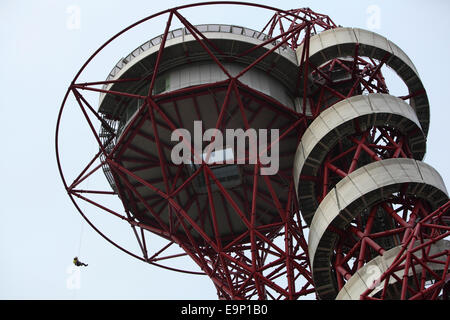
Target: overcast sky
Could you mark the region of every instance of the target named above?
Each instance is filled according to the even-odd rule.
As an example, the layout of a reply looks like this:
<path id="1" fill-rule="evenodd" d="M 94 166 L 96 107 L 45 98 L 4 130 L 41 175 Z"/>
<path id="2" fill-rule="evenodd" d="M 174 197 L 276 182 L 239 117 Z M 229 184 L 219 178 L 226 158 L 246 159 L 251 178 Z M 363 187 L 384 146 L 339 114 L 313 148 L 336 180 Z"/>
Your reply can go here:
<path id="1" fill-rule="evenodd" d="M 110 37 L 132 23 L 146 16 L 171 7 L 188 3 L 188 1 L 90 1 L 42 0 L 38 1 L 0 0 L 0 61 L 2 65 L 0 73 L 0 130 L 2 138 L 0 200 L 0 299 L 216 299 L 215 289 L 208 277 L 182 274 L 150 266 L 123 253 L 102 238 L 84 223 L 64 190 L 56 165 L 54 139 L 56 121 L 61 102 L 71 80 L 87 58 Z M 429 97 L 431 108 L 431 121 L 425 161 L 438 170 L 449 187 L 450 181 L 448 130 L 450 117 L 449 98 L 450 50 L 448 37 L 450 1 L 315 1 L 258 1 L 265 4 L 287 9 L 305 6 L 330 16 L 336 24 L 352 27 L 371 28 L 396 43 L 409 55 L 419 72 Z M 64 121 L 63 161 L 73 173 L 84 164 L 82 154 L 93 154 L 95 147 L 85 134 L 81 119 L 69 112 Z M 96 67 L 86 71 L 91 80 L 103 80 L 117 61 L 139 45 L 162 32 L 165 26 L 160 24 L 158 29 L 153 25 L 134 33 L 127 39 L 114 45 L 96 61 Z M 228 6 L 215 11 L 213 6 L 188 13 L 192 23 L 228 23 L 259 29 L 266 24 L 268 15 L 253 14 L 250 9 Z M 125 229 L 99 215 L 94 220 L 99 222 L 107 234 L 117 234 L 117 240 L 133 250 L 137 249 L 130 228 Z M 68 271 L 73 257 L 78 254 L 90 265 L 81 271 L 79 290 L 67 288 Z M 370 6 L 380 11 L 379 24 L 372 22 Z M 182 265 L 198 272 L 198 267 L 188 261 L 180 261 Z M 91 185 L 99 184 L 100 178 L 92 178 Z M 148 246 L 162 244 L 156 239 Z M 74 14 L 79 14 L 79 19 L 73 20 Z M 91 96 L 94 102 L 98 96 Z"/>

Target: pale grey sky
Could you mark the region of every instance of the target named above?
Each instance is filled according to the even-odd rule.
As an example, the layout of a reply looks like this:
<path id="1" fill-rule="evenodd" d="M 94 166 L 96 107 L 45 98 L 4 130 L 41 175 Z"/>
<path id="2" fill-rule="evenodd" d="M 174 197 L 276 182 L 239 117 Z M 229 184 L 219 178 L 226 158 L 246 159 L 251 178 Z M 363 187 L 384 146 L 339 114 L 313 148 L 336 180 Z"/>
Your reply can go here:
<path id="1" fill-rule="evenodd" d="M 203 276 L 184 275 L 147 265 L 123 253 L 107 242 L 84 223 L 65 192 L 57 170 L 54 147 L 54 137 L 57 114 L 63 97 L 70 82 L 85 60 L 107 39 L 128 25 L 150 14 L 192 1 L 131 1 L 1 0 L 0 5 L 0 60 L 2 64 L 0 75 L 0 117 L 3 121 L 0 131 L 3 138 L 0 167 L 1 177 L 0 191 L 2 202 L 0 209 L 0 299 L 216 299 L 216 292 L 210 280 Z M 380 8 L 380 26 L 376 31 L 396 43 L 409 55 L 419 72 L 429 97 L 431 108 L 431 121 L 425 161 L 438 170 L 449 187 L 450 177 L 448 131 L 450 115 L 448 103 L 450 65 L 446 59 L 450 56 L 450 43 L 448 38 L 450 5 L 449 1 L 313 1 L 258 1 L 285 9 L 305 7 L 330 15 L 335 23 L 345 26 L 367 28 L 368 7 L 373 4 Z M 162 26 L 157 29 L 140 29 L 99 57 L 95 67 L 86 71 L 91 80 L 103 80 L 117 61 L 139 45 L 164 31 Z M 210 12 L 211 7 L 188 13 L 192 23 L 229 23 L 259 29 L 267 22 L 263 16 L 229 6 Z M 69 112 L 65 120 L 64 145 L 61 151 L 68 169 L 81 167 L 80 154 L 95 151 L 95 146 L 87 142 L 79 117 Z M 93 218 L 109 234 L 115 234 L 117 239 L 126 246 L 137 250 L 130 229 L 109 220 L 99 214 Z M 80 290 L 70 290 L 66 287 L 67 271 L 73 257 L 79 252 L 81 238 L 81 256 L 90 266 L 82 270 Z M 80 29 L 70 29 L 67 25 L 71 5 L 80 9 Z M 196 271 L 196 266 L 186 260 L 178 264 L 189 265 Z M 94 179 L 90 183 L 95 186 L 101 179 Z"/>

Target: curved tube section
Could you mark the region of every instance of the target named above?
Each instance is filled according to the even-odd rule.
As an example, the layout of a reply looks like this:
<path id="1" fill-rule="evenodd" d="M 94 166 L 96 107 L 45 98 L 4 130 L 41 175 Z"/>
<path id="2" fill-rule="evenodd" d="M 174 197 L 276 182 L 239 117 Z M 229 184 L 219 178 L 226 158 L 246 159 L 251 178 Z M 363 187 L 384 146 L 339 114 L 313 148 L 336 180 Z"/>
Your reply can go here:
<path id="1" fill-rule="evenodd" d="M 337 143 L 347 136 L 354 133 L 358 130 L 363 130 L 377 126 L 389 126 L 395 128 L 407 136 L 410 148 L 415 159 L 421 160 L 425 153 L 426 139 L 414 110 L 401 99 L 385 94 L 370 94 L 366 96 L 356 96 L 343 100 L 322 112 L 311 124 L 305 132 L 297 148 L 294 165 L 294 179 L 300 203 L 301 212 L 306 222 L 310 223 L 318 204 L 315 192 L 317 181 L 301 179 L 301 176 L 316 176 L 327 154 Z"/>
<path id="2" fill-rule="evenodd" d="M 377 275 L 381 275 L 388 270 L 401 250 L 401 246 L 397 246 L 387 251 L 382 255 L 378 256 L 370 261 L 355 273 L 346 283 L 337 296 L 335 300 L 359 300 L 361 295 L 370 287 L 374 277 L 374 271 L 377 270 Z M 450 241 L 446 240 L 440 240 L 430 246 L 429 256 L 438 254 L 450 249 Z M 442 255 L 434 259 L 436 262 L 427 263 L 428 268 L 434 271 L 442 271 L 445 266 L 446 256 Z M 372 290 L 370 296 L 375 296 L 382 288 L 385 282 L 382 282 Z M 422 270 L 422 266 L 418 263 L 414 268 L 416 273 L 420 274 Z M 397 281 L 395 277 L 389 277 L 389 285 L 395 284 Z M 400 271 L 395 272 L 399 279 L 401 279 L 404 271 L 400 269 Z M 416 254 L 418 259 L 422 259 L 422 251 L 418 250 Z M 412 270 L 410 270 L 408 275 L 412 275 Z M 421 244 L 417 241 L 417 245 Z"/>
<path id="3" fill-rule="evenodd" d="M 436 209 L 447 201 L 448 197 L 444 183 L 439 173 L 430 166 L 422 162 L 411 159 L 387 159 L 369 164 L 353 172 L 339 182 L 328 194 L 319 205 L 312 221 L 308 240 L 309 256 L 311 261 L 313 277 L 319 296 L 326 299 L 333 298 L 337 294 L 337 290 L 332 273 L 331 260 L 337 236 L 330 228 L 345 230 L 351 221 L 365 209 L 375 204 L 388 199 L 407 184 L 406 194 L 411 194 L 418 198 L 425 199 L 429 202 L 432 208 Z"/>
<path id="4" fill-rule="evenodd" d="M 309 61 L 315 65 L 319 66 L 326 62 L 336 58 L 353 57 L 357 46 L 359 56 L 364 56 L 381 61 L 385 61 L 386 65 L 392 68 L 404 82 L 408 88 L 411 95 L 410 104 L 415 109 L 423 130 L 427 135 L 429 127 L 429 102 L 424 87 L 417 71 L 414 65 L 407 55 L 395 44 L 379 34 L 366 30 L 355 28 L 334 28 L 320 33 L 310 38 L 309 55 Z M 297 47 L 297 60 L 301 60 L 303 45 Z"/>

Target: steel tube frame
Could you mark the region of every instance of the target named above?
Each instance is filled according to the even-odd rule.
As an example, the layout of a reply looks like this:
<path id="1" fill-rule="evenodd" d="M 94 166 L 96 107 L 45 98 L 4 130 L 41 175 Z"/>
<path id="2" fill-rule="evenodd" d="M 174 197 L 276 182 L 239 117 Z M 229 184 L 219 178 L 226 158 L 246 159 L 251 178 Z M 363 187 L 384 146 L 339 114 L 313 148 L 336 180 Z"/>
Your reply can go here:
<path id="1" fill-rule="evenodd" d="M 351 96 L 362 90 L 369 92 L 388 92 L 381 70 L 389 56 L 385 56 L 379 63 L 359 58 L 357 45 L 351 68 L 338 58 L 320 67 L 314 66 L 309 60 L 309 38 L 320 31 L 337 27 L 328 16 L 316 13 L 308 9 L 282 10 L 269 6 L 242 2 L 216 1 L 180 6 L 151 15 L 127 27 L 107 41 L 89 57 L 74 77 L 63 99 L 56 125 L 55 145 L 58 168 L 64 185 L 72 202 L 88 224 L 104 238 L 124 252 L 147 263 L 170 270 L 194 274 L 208 275 L 216 287 L 219 297 L 227 299 L 273 298 L 296 299 L 315 291 L 310 269 L 307 244 L 303 231 L 306 227 L 299 213 L 299 206 L 292 177 L 280 172 L 280 179 L 263 176 L 262 181 L 269 192 L 263 192 L 258 178 L 261 165 L 259 157 L 264 152 L 268 152 L 274 144 L 291 138 L 296 133 L 298 142 L 311 120 L 318 116 L 331 96 L 341 100 Z M 243 188 L 245 196 L 231 192 L 222 185 L 205 161 L 187 178 L 181 167 L 170 166 L 165 158 L 164 150 L 170 150 L 170 146 L 160 139 L 158 126 L 171 131 L 184 126 L 177 104 L 181 97 L 189 96 L 194 103 L 196 114 L 200 118 L 197 96 L 226 92 L 222 106 L 215 99 L 217 115 L 216 130 L 226 126 L 225 113 L 230 112 L 234 116 L 241 115 L 246 129 L 251 127 L 264 108 L 276 114 L 270 125 L 283 118 L 289 124 L 279 138 L 258 155 L 258 161 L 248 173 L 253 182 L 252 188 Z M 269 44 L 273 45 L 233 78 L 217 56 L 223 53 L 181 13 L 184 9 L 207 5 L 233 5 L 264 9 L 274 13 L 261 32 L 268 31 L 267 37 L 260 44 L 235 55 L 243 57 Z M 78 83 L 78 78 L 97 55 L 113 41 L 135 27 L 154 18 L 164 15 L 168 16 L 153 72 L 147 77 Z M 173 17 L 177 18 L 229 79 L 213 84 L 204 84 L 167 93 L 152 94 Z M 303 111 L 299 113 L 240 82 L 239 78 L 283 45 L 295 49 L 305 43 L 298 69 L 297 86 L 303 90 L 302 105 Z M 389 151 L 393 157 L 412 157 L 407 144 L 392 131 L 381 129 L 379 140 L 366 139 L 370 132 L 363 133 L 363 138 L 351 137 L 352 146 L 333 159 L 328 157 L 318 177 L 300 177 L 320 181 L 322 199 L 331 188 L 330 181 L 344 177 L 356 169 L 364 153 L 376 161 L 382 159 L 381 153 Z M 62 115 L 72 93 L 100 149 L 69 185 L 63 172 L 59 150 L 59 138 Z M 405 221 L 395 212 L 389 212 L 398 224 L 397 229 L 370 233 L 375 211 L 373 208 L 365 229 L 349 229 L 348 234 L 359 238 L 348 253 L 338 246 L 335 265 L 340 288 L 357 269 L 361 268 L 372 249 L 381 255 L 385 250 L 375 241 L 384 236 L 403 235 L 403 244 L 414 238 L 418 226 Z M 88 91 L 130 99 L 138 99 L 143 101 L 139 110 L 118 138 L 110 125 L 91 105 L 80 91 Z M 131 227 L 142 252 L 142 257 L 120 246 L 94 226 L 74 199 L 79 199 L 128 223 Z M 230 214 L 236 214 L 247 229 L 239 235 L 233 233 L 227 243 L 220 236 L 215 203 L 211 186 L 212 182 L 216 185 L 230 226 Z M 151 223 L 139 221 L 131 215 L 128 206 L 123 202 L 125 216 L 87 196 L 118 194 L 129 201 L 138 217 L 137 201 L 141 202 L 155 221 Z M 82 183 L 104 166 L 109 166 L 118 191 L 104 190 L 91 190 L 82 187 Z M 94 86 L 149 81 L 148 96 L 97 88 Z M 204 176 L 207 201 L 202 208 L 197 194 L 184 203 L 180 201 L 181 192 L 186 192 L 201 172 Z M 351 74 L 350 89 L 346 94 L 336 90 L 328 74 L 337 64 Z M 276 222 L 259 225 L 257 201 L 261 200 L 275 209 L 279 216 Z M 182 270 L 158 263 L 185 256 L 191 257 L 203 272 Z M 158 159 L 132 145 L 132 140 L 138 135 L 154 143 L 158 153 Z M 168 244 L 150 254 L 144 231 L 159 235 L 168 240 Z M 161 167 L 162 178 L 154 181 L 141 179 L 137 171 Z M 320 83 L 316 92 L 308 92 L 310 74 L 315 74 L 325 79 L 325 84 Z M 87 110 L 112 136 L 102 141 Z M 287 180 L 287 200 L 282 203 L 274 185 L 282 186 L 281 180 Z M 445 226 L 432 224 L 426 219 L 436 218 L 436 213 L 423 219 L 422 227 L 448 231 Z M 429 296 L 434 289 L 443 287 L 442 281 L 416 294 L 411 298 Z M 162 103 L 172 103 L 177 119 L 171 119 L 161 106 Z M 258 103 L 261 107 L 247 118 L 245 107 L 251 101 Z M 181 246 L 184 252 L 160 256 L 175 243 Z M 406 261 L 416 260 L 428 271 L 425 264 L 414 256 L 415 249 L 410 247 Z M 214 229 L 213 238 L 204 231 L 205 218 L 209 220 Z M 153 137 L 140 131 L 145 121 L 151 124 Z M 138 191 L 138 186 L 147 188 L 155 194 L 144 198 Z M 344 168 L 336 163 L 353 152 L 353 156 Z M 125 155 L 127 150 L 138 152 L 143 158 L 132 158 Z M 200 213 L 196 219 L 187 213 L 194 205 Z M 125 168 L 124 161 L 142 164 L 132 169 Z M 161 215 L 164 209 L 168 210 L 169 224 L 162 220 Z M 353 257 L 357 258 L 356 267 L 350 268 L 346 263 Z M 406 298 L 407 282 L 403 280 L 402 298 Z M 238 104 L 231 106 L 229 102 L 233 94 Z M 306 115 L 307 102 L 311 105 L 311 115 Z M 401 99 L 408 99 L 419 93 L 411 93 Z M 196 157 L 201 158 L 190 144 L 190 149 Z M 317 102 L 312 100 L 311 94 L 318 94 Z M 164 191 L 154 185 L 163 182 Z M 241 199 L 244 209 L 234 200 Z M 180 227 L 183 232 L 183 237 L 176 232 Z M 299 278 L 306 283 L 299 288 Z M 275 240 L 282 237 L 281 247 Z M 107 151 L 114 138 L 114 147 Z M 349 239 L 342 237 L 342 244 Z M 422 216 L 429 212 L 422 210 Z"/>

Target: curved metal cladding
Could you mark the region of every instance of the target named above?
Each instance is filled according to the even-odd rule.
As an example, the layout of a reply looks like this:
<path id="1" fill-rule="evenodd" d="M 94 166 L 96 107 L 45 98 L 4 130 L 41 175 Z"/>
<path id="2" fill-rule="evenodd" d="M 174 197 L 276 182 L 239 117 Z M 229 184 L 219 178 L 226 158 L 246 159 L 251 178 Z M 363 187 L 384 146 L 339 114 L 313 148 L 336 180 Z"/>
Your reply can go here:
<path id="1" fill-rule="evenodd" d="M 386 273 L 392 265 L 394 265 L 402 249 L 402 246 L 397 246 L 374 258 L 357 271 L 354 275 L 344 286 L 339 292 L 336 298 L 338 300 L 359 300 L 361 296 L 368 288 L 366 284 L 372 282 L 373 272 L 376 270 L 382 273 Z M 417 250 L 416 254 L 418 259 L 423 259 L 425 255 L 431 257 L 424 266 L 419 263 L 414 269 L 409 269 L 407 274 L 410 279 L 414 276 L 414 272 L 421 273 L 427 268 L 437 273 L 441 273 L 445 270 L 447 257 L 443 252 L 447 251 L 450 245 L 448 240 L 440 240 L 430 245 L 429 250 Z M 399 285 L 405 273 L 403 269 L 394 272 L 395 276 L 391 277 L 388 282 L 392 289 L 388 293 L 387 299 L 397 299 L 401 292 Z M 383 289 L 383 285 L 379 283 L 370 290 L 370 295 L 375 296 Z M 422 244 L 418 241 L 414 243 L 414 247 L 418 247 Z M 412 283 L 409 286 L 414 287 Z"/>
<path id="2" fill-rule="evenodd" d="M 374 59 L 392 68 L 408 87 L 410 95 L 402 99 L 389 95 L 386 86 L 375 88 L 364 95 L 358 88 L 366 85 L 348 73 L 349 82 L 340 85 L 340 90 L 350 94 L 339 96 L 321 108 L 303 135 L 297 149 L 294 164 L 294 178 L 301 212 L 306 222 L 310 225 L 308 247 L 313 277 L 318 296 L 323 299 L 360 299 L 362 294 L 370 289 L 369 298 L 395 299 L 413 297 L 417 298 L 417 292 L 426 291 L 424 283 L 432 280 L 442 285 L 448 269 L 449 241 L 429 242 L 426 252 L 439 258 L 434 263 L 424 262 L 414 271 L 395 271 L 390 267 L 397 256 L 411 240 L 410 230 L 430 214 L 448 201 L 447 190 L 439 174 L 431 167 L 421 161 L 425 153 L 426 136 L 429 125 L 429 106 L 426 94 L 416 69 L 406 54 L 392 42 L 374 32 L 353 28 L 335 28 L 310 37 L 308 51 L 309 63 L 318 69 L 344 73 L 360 58 Z M 384 286 L 378 283 L 375 287 L 372 282 L 388 270 L 391 274 Z M 310 84 L 306 93 L 311 96 L 311 100 L 320 102 L 319 93 L 315 93 Z M 299 61 L 305 60 L 303 44 L 296 50 Z M 331 70 L 330 61 L 341 61 L 340 70 Z M 434 293 L 430 290 L 420 298 L 429 298 Z M 412 241 L 411 248 L 424 244 Z M 408 281 L 399 281 L 399 274 Z M 423 257 L 417 255 L 416 259 L 420 261 Z"/>
<path id="3" fill-rule="evenodd" d="M 200 167 L 193 164 L 175 166 L 171 160 L 171 152 L 178 141 L 172 141 L 171 134 L 176 129 L 185 129 L 191 134 L 191 139 L 211 128 L 218 128 L 225 135 L 226 129 L 284 129 L 294 122 L 294 96 L 295 88 L 291 80 L 296 74 L 296 56 L 293 50 L 282 48 L 275 49 L 255 68 L 251 68 L 241 75 L 235 88 L 231 87 L 229 77 L 235 77 L 260 56 L 275 46 L 270 44 L 243 56 L 237 55 L 263 42 L 265 35 L 253 30 L 236 26 L 214 24 L 194 27 L 208 37 L 208 43 L 218 55 L 215 62 L 187 28 L 177 29 L 169 32 L 159 63 L 159 68 L 152 90 L 145 77 L 149 75 L 158 57 L 162 35 L 143 44 L 115 67 L 108 78 L 113 83 L 104 86 L 104 90 L 124 92 L 145 97 L 151 89 L 156 103 L 164 115 L 150 108 L 141 99 L 132 97 L 118 98 L 111 94 L 101 94 L 99 112 L 117 128 L 117 138 L 112 140 L 107 148 L 115 150 L 113 159 L 136 176 L 112 175 L 110 165 L 105 165 L 104 169 L 113 188 L 121 190 L 134 187 L 136 193 L 123 193 L 121 197 L 129 211 L 141 221 L 160 229 L 161 221 L 169 228 L 178 228 L 177 235 L 188 243 L 188 236 L 179 223 L 176 227 L 176 214 L 157 193 L 156 189 L 164 190 L 168 193 L 178 190 L 172 200 L 182 209 L 201 227 L 191 231 L 189 236 L 200 239 L 200 232 L 212 239 L 218 236 L 223 243 L 231 241 L 245 232 L 247 228 L 236 209 L 246 212 L 248 203 L 252 201 L 253 165 L 237 164 L 211 166 L 212 170 L 221 187 L 209 175 L 207 182 L 204 172 L 197 172 Z M 271 192 L 278 194 L 280 203 L 287 203 L 289 190 L 283 179 L 291 170 L 297 136 L 294 131 L 279 143 L 279 153 L 283 155 L 280 161 L 279 174 L 270 178 L 274 181 L 269 188 L 260 176 L 259 192 L 269 200 Z M 281 221 L 280 213 L 270 200 L 259 202 L 256 226 L 270 225 Z M 105 141 L 110 138 L 104 126 L 100 129 Z M 193 182 L 185 187 L 179 188 L 194 174 Z M 210 207 L 215 209 L 216 222 L 210 217 Z M 201 121 L 200 133 L 195 131 L 195 121 Z M 131 78 L 143 78 L 143 81 L 119 82 Z M 229 199 L 224 197 L 219 188 L 226 188 Z M 152 184 L 154 189 L 140 183 L 140 179 Z M 237 154 L 237 142 L 232 153 Z M 200 150 L 210 143 L 205 141 Z M 227 110 L 220 112 L 224 104 Z M 268 233 L 275 232 L 269 228 Z"/>

